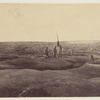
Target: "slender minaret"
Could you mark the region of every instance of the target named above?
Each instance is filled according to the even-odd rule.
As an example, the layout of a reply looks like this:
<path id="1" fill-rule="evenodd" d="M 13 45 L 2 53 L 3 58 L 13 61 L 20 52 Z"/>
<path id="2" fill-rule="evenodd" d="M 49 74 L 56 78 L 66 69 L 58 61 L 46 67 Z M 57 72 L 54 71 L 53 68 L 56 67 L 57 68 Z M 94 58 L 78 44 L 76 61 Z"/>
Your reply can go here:
<path id="1" fill-rule="evenodd" d="M 57 51 L 57 55 L 58 57 L 62 57 L 62 46 L 60 44 L 58 34 L 57 35 L 57 46 L 56 47 Z"/>
<path id="2" fill-rule="evenodd" d="M 57 35 L 57 46 L 60 46 L 58 34 Z"/>

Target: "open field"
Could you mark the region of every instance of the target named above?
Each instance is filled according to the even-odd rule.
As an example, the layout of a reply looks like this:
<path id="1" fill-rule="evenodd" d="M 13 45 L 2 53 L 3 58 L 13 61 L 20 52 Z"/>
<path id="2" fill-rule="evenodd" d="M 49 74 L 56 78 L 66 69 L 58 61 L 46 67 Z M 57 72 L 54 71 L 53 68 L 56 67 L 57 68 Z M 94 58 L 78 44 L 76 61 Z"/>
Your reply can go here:
<path id="1" fill-rule="evenodd" d="M 0 55 L 0 97 L 79 97 L 96 96 L 100 96 L 100 59 L 99 55 L 94 54 L 95 56 L 93 57 L 99 58 L 93 63 L 89 62 L 90 58 L 89 54 L 83 55 L 77 55 L 69 56 L 67 55 L 61 58 L 55 58 L 51 57 L 46 59 L 45 57 L 40 55 L 40 56 L 35 53 L 40 51 L 34 50 L 34 54 L 28 50 L 28 53 L 23 53 L 19 50 L 18 52 L 18 48 L 16 49 L 15 50 L 15 45 L 14 48 L 7 52 L 8 50 L 8 48 L 4 54 L 3 50 L 2 53 Z M 19 49 L 22 49 L 21 45 Z M 42 52 L 41 48 L 40 50 Z M 14 52 L 16 51 L 17 53 Z M 25 52 L 27 51 L 22 51 Z"/>

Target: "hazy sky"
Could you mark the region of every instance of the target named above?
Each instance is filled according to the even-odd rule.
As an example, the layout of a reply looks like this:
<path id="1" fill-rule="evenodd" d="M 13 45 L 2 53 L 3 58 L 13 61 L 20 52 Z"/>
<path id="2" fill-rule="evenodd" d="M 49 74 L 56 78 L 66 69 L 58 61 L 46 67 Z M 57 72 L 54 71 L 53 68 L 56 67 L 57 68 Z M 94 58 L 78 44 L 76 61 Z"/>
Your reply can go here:
<path id="1" fill-rule="evenodd" d="M 43 41 L 56 41 L 56 33 L 58 33 L 60 40 L 65 40 L 63 41 L 72 40 L 100 40 L 100 4 L 0 4 L 0 41 Z"/>

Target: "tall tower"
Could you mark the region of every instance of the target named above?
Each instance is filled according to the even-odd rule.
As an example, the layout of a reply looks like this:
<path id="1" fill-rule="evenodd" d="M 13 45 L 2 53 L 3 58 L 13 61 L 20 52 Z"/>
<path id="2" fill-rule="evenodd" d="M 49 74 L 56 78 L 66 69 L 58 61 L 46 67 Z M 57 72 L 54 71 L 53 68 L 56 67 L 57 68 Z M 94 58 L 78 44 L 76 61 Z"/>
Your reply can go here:
<path id="1" fill-rule="evenodd" d="M 57 46 L 60 46 L 58 34 L 57 35 Z"/>
<path id="2" fill-rule="evenodd" d="M 62 46 L 60 44 L 58 34 L 57 35 L 57 46 L 56 47 L 57 51 L 57 55 L 58 57 L 62 57 Z"/>

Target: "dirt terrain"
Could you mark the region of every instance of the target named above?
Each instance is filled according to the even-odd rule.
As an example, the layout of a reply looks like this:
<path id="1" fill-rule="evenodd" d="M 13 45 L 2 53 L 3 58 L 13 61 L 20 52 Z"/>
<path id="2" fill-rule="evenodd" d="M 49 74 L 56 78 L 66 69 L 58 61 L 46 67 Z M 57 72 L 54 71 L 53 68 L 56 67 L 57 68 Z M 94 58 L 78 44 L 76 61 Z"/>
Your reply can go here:
<path id="1" fill-rule="evenodd" d="M 7 58 L 1 61 L 0 62 L 0 97 L 73 97 L 96 96 L 100 96 L 100 65 L 96 64 L 91 64 L 86 61 L 90 60 L 88 56 L 69 56 L 65 58 L 50 58 L 46 59 L 45 57 L 21 56 L 20 57 L 16 57 L 13 59 L 7 59 Z"/>
<path id="2" fill-rule="evenodd" d="M 100 52 L 99 47 L 100 41 L 98 41 L 91 43 L 92 42 L 83 43 L 77 42 L 79 43 L 71 42 L 60 42 L 63 48 L 63 57 L 61 58 L 53 58 L 53 53 L 52 49 L 57 44 L 52 42 L 45 43 L 47 42 L 0 42 L 0 97 L 75 97 L 100 96 Z M 44 54 L 44 50 L 46 46 L 49 46 L 50 53 L 49 51 L 50 58 L 45 59 Z M 91 53 L 94 57 L 96 61 L 93 63 L 90 58 L 91 56 L 90 57 Z M 73 51 L 74 49 L 74 55 L 73 55 L 68 51 Z"/>

